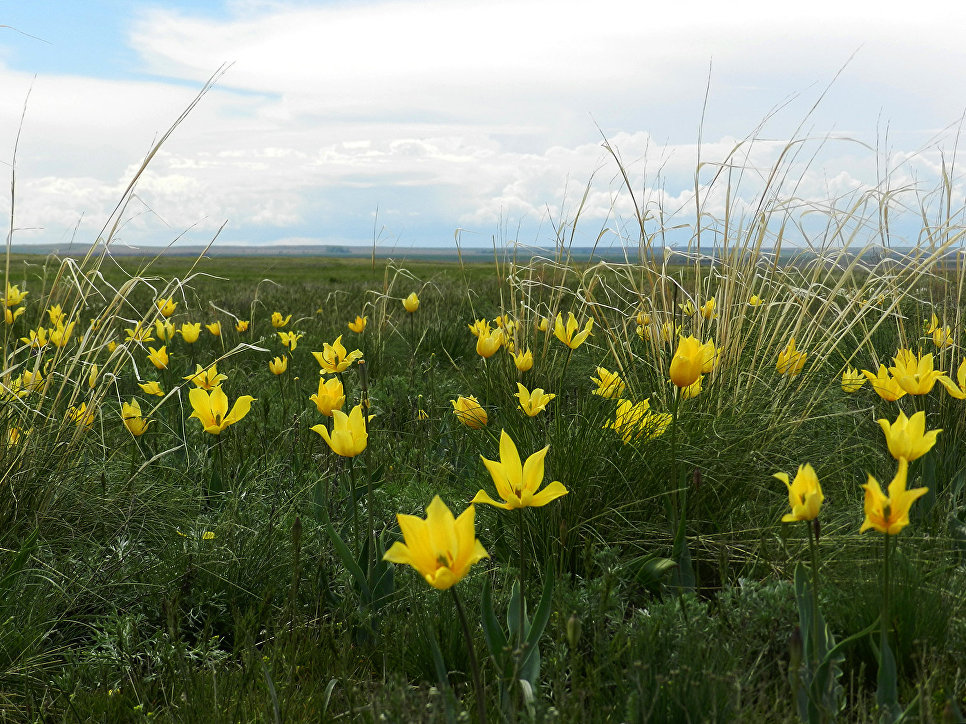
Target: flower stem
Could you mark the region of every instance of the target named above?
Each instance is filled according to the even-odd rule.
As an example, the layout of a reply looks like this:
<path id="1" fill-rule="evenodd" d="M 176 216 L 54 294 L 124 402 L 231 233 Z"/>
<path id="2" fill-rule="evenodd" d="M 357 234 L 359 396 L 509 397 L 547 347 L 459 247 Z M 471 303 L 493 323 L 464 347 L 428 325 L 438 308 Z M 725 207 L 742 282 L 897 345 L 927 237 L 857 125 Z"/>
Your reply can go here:
<path id="1" fill-rule="evenodd" d="M 454 600 L 460 621 L 464 638 L 466 642 L 475 690 L 477 714 L 480 724 L 486 724 L 487 720 L 483 686 L 479 666 L 471 633 L 467 618 L 455 588 L 451 587 L 450 589 Z"/>
<path id="2" fill-rule="evenodd" d="M 887 644 L 888 636 L 890 599 L 890 534 L 884 534 L 883 573 L 883 588 L 881 622 L 880 645 L 880 652 L 884 650 Z"/>
<path id="3" fill-rule="evenodd" d="M 805 521 L 808 530 L 812 569 L 812 584 L 811 588 L 812 600 L 812 631 L 811 662 L 810 660 L 811 671 L 815 672 L 818 663 L 819 649 L 818 644 L 820 635 L 824 636 L 824 632 L 819 633 L 819 597 L 818 593 L 819 583 L 818 560 L 818 545 L 817 536 L 813 536 L 813 521 Z"/>
<path id="4" fill-rule="evenodd" d="M 525 507 L 519 509 L 518 521 L 519 565 L 518 564 L 519 580 L 519 644 L 521 663 L 524 655 L 523 648 L 523 643 L 525 639 L 525 603 L 524 594 L 525 562 L 526 558 L 524 553 L 525 535 L 524 515 Z"/>
<path id="5" fill-rule="evenodd" d="M 353 526 L 355 549 L 357 556 L 361 549 L 358 512 L 358 508 L 356 496 L 356 489 L 355 472 L 353 462 L 353 457 L 347 457 L 346 460 L 349 470 L 350 499 L 352 508 Z"/>

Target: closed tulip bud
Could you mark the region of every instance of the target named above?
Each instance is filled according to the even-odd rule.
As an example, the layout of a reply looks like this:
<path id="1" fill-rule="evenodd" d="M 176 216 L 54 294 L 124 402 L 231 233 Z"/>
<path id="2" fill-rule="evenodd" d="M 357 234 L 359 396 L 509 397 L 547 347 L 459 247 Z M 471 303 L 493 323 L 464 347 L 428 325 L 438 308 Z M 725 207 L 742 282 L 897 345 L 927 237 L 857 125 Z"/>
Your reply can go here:
<path id="1" fill-rule="evenodd" d="M 411 314 L 418 310 L 420 304 L 420 300 L 415 292 L 411 292 L 402 302 L 403 305 L 406 311 Z"/>
<path id="2" fill-rule="evenodd" d="M 199 339 L 201 327 L 201 322 L 197 323 L 183 323 L 180 329 L 180 333 L 184 342 L 189 344 L 193 344 Z"/>
<path id="3" fill-rule="evenodd" d="M 531 369 L 534 363 L 534 359 L 530 350 L 525 350 L 527 351 L 517 353 L 513 355 L 514 363 L 519 372 L 525 372 Z"/>
<path id="4" fill-rule="evenodd" d="M 271 322 L 273 326 L 276 329 L 285 327 L 289 322 L 292 316 L 291 314 L 285 317 L 279 312 L 277 311 L 272 313 Z"/>
<path id="5" fill-rule="evenodd" d="M 317 393 L 311 396 L 310 400 L 315 403 L 319 413 L 332 418 L 334 410 L 341 410 L 345 402 L 344 388 L 342 383 L 337 377 L 333 377 L 326 380 L 320 378 Z"/>
<path id="6" fill-rule="evenodd" d="M 143 419 L 139 403 L 133 397 L 130 403 L 123 403 L 121 417 L 125 426 L 133 436 L 138 437 L 144 434 L 150 422 Z"/>
<path id="7" fill-rule="evenodd" d="M 245 320 L 237 320 L 235 327 L 237 332 L 242 333 L 248 330 L 251 321 Z"/>
<path id="8" fill-rule="evenodd" d="M 487 413 L 480 405 L 475 396 L 464 397 L 460 396 L 455 400 L 451 400 L 454 409 L 454 413 L 459 421 L 463 424 L 473 429 L 478 429 L 486 425 L 488 421 Z"/>
<path id="9" fill-rule="evenodd" d="M 213 336 L 220 337 L 222 332 L 220 320 L 212 323 L 205 325 L 206 327 Z"/>
<path id="10" fill-rule="evenodd" d="M 281 375 L 287 370 L 288 364 L 288 358 L 284 356 L 273 358 L 269 363 L 270 371 L 275 375 Z"/>
<path id="11" fill-rule="evenodd" d="M 670 365 L 669 374 L 671 381 L 679 388 L 689 387 L 699 378 L 704 362 L 704 349 L 702 344 L 692 336 L 680 339 Z"/>
<path id="12" fill-rule="evenodd" d="M 502 346 L 504 339 L 502 330 L 498 329 L 486 335 L 481 334 L 479 335 L 476 348 L 478 354 L 486 359 L 492 357 Z"/>

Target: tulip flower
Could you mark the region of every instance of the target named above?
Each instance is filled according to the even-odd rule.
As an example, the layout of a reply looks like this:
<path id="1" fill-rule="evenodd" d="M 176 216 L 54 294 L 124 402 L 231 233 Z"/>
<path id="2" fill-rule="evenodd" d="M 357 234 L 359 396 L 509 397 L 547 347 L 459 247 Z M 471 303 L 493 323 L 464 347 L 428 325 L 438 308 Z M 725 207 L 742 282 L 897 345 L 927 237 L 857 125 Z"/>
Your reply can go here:
<path id="1" fill-rule="evenodd" d="M 535 326 L 536 330 L 542 332 L 548 332 L 550 327 L 549 319 L 545 317 L 538 317 Z"/>
<path id="2" fill-rule="evenodd" d="M 564 325 L 562 315 L 558 313 L 555 323 L 554 330 L 554 334 L 558 340 L 572 350 L 578 348 L 587 338 L 592 333 L 593 319 L 588 319 L 582 331 L 578 332 L 577 331 L 579 325 L 573 313 L 569 311 L 566 326 Z"/>
<path id="3" fill-rule="evenodd" d="M 365 329 L 367 324 L 368 318 L 367 316 L 360 316 L 358 314 L 354 321 L 348 323 L 348 327 L 352 332 L 361 334 Z"/>
<path id="4" fill-rule="evenodd" d="M 403 305 L 406 311 L 411 314 L 418 310 L 420 304 L 420 300 L 415 292 L 411 292 L 402 302 Z"/>
<path id="5" fill-rule="evenodd" d="M 155 333 L 160 341 L 167 343 L 173 339 L 176 333 L 176 327 L 169 321 L 159 319 L 155 321 Z"/>
<path id="6" fill-rule="evenodd" d="M 169 356 L 166 350 L 166 346 L 162 346 L 159 350 L 149 346 L 149 351 L 148 360 L 158 369 L 166 369 L 169 363 Z"/>
<path id="7" fill-rule="evenodd" d="M 847 393 L 853 393 L 857 391 L 863 386 L 866 381 L 866 377 L 860 372 L 848 366 L 842 373 L 841 389 Z"/>
<path id="8" fill-rule="evenodd" d="M 952 381 L 949 377 L 945 376 L 941 377 L 939 381 L 947 390 L 951 396 L 957 399 L 966 399 L 966 358 L 964 358 L 957 371 L 957 379 L 958 385 Z"/>
<path id="9" fill-rule="evenodd" d="M 679 339 L 678 345 L 670 364 L 669 375 L 672 382 L 679 388 L 687 387 L 693 384 L 700 375 L 704 364 L 705 352 L 703 345 L 693 336 Z"/>
<path id="10" fill-rule="evenodd" d="M 702 381 L 703 383 L 703 375 L 700 375 L 696 381 L 689 386 L 681 388 L 680 392 L 682 399 L 691 399 L 699 395 L 703 390 Z"/>
<path id="11" fill-rule="evenodd" d="M 325 425 L 319 424 L 310 428 L 324 439 L 333 452 L 343 457 L 355 457 L 366 448 L 368 435 L 361 405 L 356 405 L 348 415 L 337 409 L 332 409 L 333 429 L 331 436 Z"/>
<path id="12" fill-rule="evenodd" d="M 220 386 L 223 381 L 228 379 L 227 375 L 218 373 L 216 363 L 204 369 L 197 363 L 195 373 L 186 376 L 182 378 L 195 384 L 196 387 L 207 391 L 210 391 Z"/>
<path id="13" fill-rule="evenodd" d="M 666 342 L 672 342 L 680 333 L 681 329 L 681 325 L 675 325 L 671 320 L 662 323 L 660 330 L 661 339 Z"/>
<path id="14" fill-rule="evenodd" d="M 921 395 L 928 394 L 940 378 L 944 376 L 943 371 L 934 369 L 933 355 L 930 353 L 919 357 L 910 350 L 901 348 L 894 359 L 894 366 L 889 368 L 898 385 L 910 395 Z"/>
<path id="15" fill-rule="evenodd" d="M 235 327 L 237 332 L 242 333 L 248 330 L 250 324 L 250 320 L 237 320 Z"/>
<path id="16" fill-rule="evenodd" d="M 517 353 L 513 355 L 514 363 L 518 371 L 522 373 L 531 369 L 534 363 L 534 359 L 530 349 Z"/>
<path id="17" fill-rule="evenodd" d="M 163 317 L 168 318 L 176 311 L 177 303 L 171 298 L 162 298 L 155 301 L 156 305 L 160 313 Z"/>
<path id="18" fill-rule="evenodd" d="M 620 436 L 624 444 L 628 444 L 633 440 L 644 441 L 659 437 L 666 431 L 672 420 L 672 416 L 668 413 L 652 413 L 649 408 L 649 399 L 640 402 L 634 403 L 629 400 L 621 400 L 617 407 L 614 421 L 604 426 L 614 429 Z"/>
<path id="19" fill-rule="evenodd" d="M 110 340 L 107 345 L 107 349 L 109 353 L 113 353 L 117 347 L 117 342 L 114 340 Z"/>
<path id="20" fill-rule="evenodd" d="M 869 474 L 867 484 L 863 485 L 865 492 L 864 505 L 865 519 L 859 531 L 861 533 L 871 528 L 887 535 L 897 535 L 909 522 L 909 511 L 913 502 L 928 492 L 928 488 L 924 487 L 907 490 L 907 481 L 908 463 L 900 459 L 897 474 L 888 487 L 888 496 L 883 493 L 879 483 L 873 476 Z"/>
<path id="21" fill-rule="evenodd" d="M 285 327 L 289 322 L 292 316 L 290 313 L 286 318 L 280 312 L 276 311 L 272 313 L 271 322 L 273 327 L 277 329 Z"/>
<path id="22" fill-rule="evenodd" d="M 288 357 L 283 356 L 281 357 L 274 357 L 269 363 L 270 371 L 275 375 L 281 375 L 287 370 L 288 362 Z"/>
<path id="23" fill-rule="evenodd" d="M 936 347 L 940 348 L 952 346 L 954 342 L 950 326 L 946 326 L 945 328 L 936 328 L 932 334 L 932 339 Z"/>
<path id="24" fill-rule="evenodd" d="M 591 377 L 591 381 L 597 385 L 597 389 L 593 390 L 593 394 L 608 398 L 619 398 L 623 395 L 625 388 L 625 383 L 616 372 L 611 372 L 602 367 L 597 367 L 596 371 L 598 378 Z"/>
<path id="25" fill-rule="evenodd" d="M 16 306 L 22 303 L 25 297 L 30 292 L 26 291 L 20 292 L 18 285 L 10 285 L 8 282 L 6 290 L 6 295 L 5 304 L 7 308 Z"/>
<path id="26" fill-rule="evenodd" d="M 870 382 L 874 391 L 884 400 L 889 401 L 894 401 L 904 396 L 906 392 L 891 375 L 888 369 L 882 364 L 880 364 L 877 375 L 867 370 L 862 370 L 862 373 Z"/>
<path id="27" fill-rule="evenodd" d="M 206 327 L 213 336 L 220 337 L 222 332 L 221 325 L 221 321 L 217 321 L 205 325 Z"/>
<path id="28" fill-rule="evenodd" d="M 51 306 L 48 310 L 51 325 L 55 327 L 61 326 L 65 316 L 64 312 L 63 312 L 60 304 Z"/>
<path id="29" fill-rule="evenodd" d="M 782 522 L 810 521 L 817 518 L 824 498 L 819 481 L 815 472 L 811 465 L 807 463 L 799 466 L 797 473 L 793 481 L 789 483 L 789 476 L 783 472 L 776 473 L 772 476 L 785 483 L 789 494 L 789 501 L 792 512 L 783 516 Z"/>
<path id="30" fill-rule="evenodd" d="M 715 307 L 716 303 L 714 297 L 710 297 L 700 308 L 701 315 L 706 320 L 710 320 L 716 317 Z"/>
<path id="31" fill-rule="evenodd" d="M 534 417 L 546 408 L 546 405 L 555 398 L 555 394 L 546 394 L 542 388 L 536 388 L 532 392 L 528 391 L 526 387 L 517 382 L 518 392 L 514 395 L 518 398 L 520 407 L 528 417 Z"/>
<path id="32" fill-rule="evenodd" d="M 136 323 L 135 328 L 126 328 L 125 331 L 127 334 L 126 341 L 134 341 L 140 343 L 154 342 L 154 339 L 151 335 L 151 330 L 150 326 L 145 326 L 140 321 Z"/>
<path id="33" fill-rule="evenodd" d="M 702 366 L 701 370 L 702 374 L 707 374 L 711 373 L 718 362 L 719 358 L 719 351 L 715 346 L 713 338 L 702 345 Z"/>
<path id="34" fill-rule="evenodd" d="M 79 427 L 92 428 L 95 418 L 96 411 L 93 407 L 88 409 L 84 401 L 78 406 L 72 406 L 68 408 L 66 415 L 68 419 L 76 423 Z"/>
<path id="35" fill-rule="evenodd" d="M 192 413 L 189 418 L 194 417 L 198 419 L 205 431 L 214 435 L 218 435 L 231 425 L 238 422 L 247 415 L 255 398 L 246 394 L 238 398 L 229 412 L 227 396 L 220 385 L 213 387 L 210 393 L 200 387 L 192 388 L 189 392 L 189 401 L 193 409 Z"/>
<path id="36" fill-rule="evenodd" d="M 15 322 L 18 317 L 22 315 L 25 311 L 25 307 L 19 307 L 11 311 L 10 307 L 4 309 L 5 316 L 5 320 L 6 324 L 11 325 Z"/>
<path id="37" fill-rule="evenodd" d="M 146 383 L 138 383 L 139 387 L 147 394 L 156 396 L 163 397 L 164 393 L 158 382 L 154 381 L 150 381 Z"/>
<path id="38" fill-rule="evenodd" d="M 298 333 L 293 331 L 291 332 L 279 332 L 278 335 L 283 345 L 291 351 L 296 349 L 298 340 L 302 338 L 305 334 Z"/>
<path id="39" fill-rule="evenodd" d="M 201 327 L 201 323 L 183 323 L 180 329 L 180 333 L 184 342 L 189 344 L 193 344 L 199 339 Z"/>
<path id="40" fill-rule="evenodd" d="M 91 366 L 91 370 L 88 376 L 88 385 L 90 389 L 94 389 L 97 384 L 99 372 L 98 364 L 94 364 Z"/>
<path id="41" fill-rule="evenodd" d="M 465 577 L 471 566 L 489 555 L 475 535 L 475 508 L 471 504 L 457 519 L 439 497 L 435 496 L 426 510 L 426 520 L 411 515 L 397 514 L 397 519 L 403 535 L 403 542 L 395 542 L 384 555 L 383 559 L 390 562 L 409 565 L 416 569 L 428 584 L 439 590 L 447 590 Z"/>
<path id="42" fill-rule="evenodd" d="M 911 418 L 907 418 L 904 412 L 900 412 L 894 424 L 885 419 L 877 420 L 885 435 L 890 454 L 897 460 L 905 459 L 910 462 L 919 458 L 932 448 L 941 429 L 932 430 L 927 432 L 925 428 L 925 413 L 921 411 L 914 414 Z"/>
<path id="43" fill-rule="evenodd" d="M 806 359 L 807 353 L 797 350 L 795 338 L 792 337 L 785 349 L 779 353 L 778 361 L 776 366 L 779 373 L 794 376 L 801 372 Z"/>
<path id="44" fill-rule="evenodd" d="M 635 320 L 638 326 L 645 327 L 650 325 L 652 320 L 651 315 L 644 311 L 641 311 L 637 313 Z"/>
<path id="45" fill-rule="evenodd" d="M 478 338 L 482 335 L 487 335 L 490 333 L 491 329 L 489 322 L 485 319 L 474 320 L 474 323 L 467 325 L 471 333 Z"/>
<path id="46" fill-rule="evenodd" d="M 506 432 L 502 429 L 500 441 L 500 461 L 491 461 L 481 456 L 482 461 L 490 473 L 502 501 L 493 500 L 484 490 L 480 490 L 471 502 L 488 504 L 507 510 L 529 507 L 541 507 L 569 492 L 559 481 L 553 481 L 538 492 L 544 478 L 544 459 L 549 449 L 549 445 L 533 454 L 522 464 L 516 445 Z"/>
<path id="47" fill-rule="evenodd" d="M 924 320 L 923 324 L 925 332 L 927 336 L 932 334 L 939 326 L 939 320 L 936 314 L 932 312 L 930 320 Z"/>
<path id="48" fill-rule="evenodd" d="M 143 419 L 139 403 L 133 397 L 131 403 L 123 402 L 121 416 L 125 426 L 133 436 L 139 437 L 145 433 L 150 421 Z"/>
<path id="49" fill-rule="evenodd" d="M 476 347 L 477 353 L 484 358 L 487 359 L 491 357 L 499 350 L 503 343 L 504 339 L 504 334 L 502 330 L 498 329 L 485 335 L 480 333 Z"/>
<path id="50" fill-rule="evenodd" d="M 362 359 L 363 353 L 357 349 L 348 354 L 346 349 L 341 342 L 342 335 L 340 335 L 333 344 L 324 343 L 324 347 L 322 352 L 311 352 L 322 369 L 329 373 L 338 373 L 344 371 L 356 361 Z"/>
<path id="51" fill-rule="evenodd" d="M 344 388 L 342 383 L 337 377 L 333 377 L 326 380 L 320 377 L 317 393 L 310 396 L 310 400 L 315 403 L 317 408 L 320 413 L 328 417 L 333 417 L 333 410 L 341 410 L 345 402 Z"/>
<path id="52" fill-rule="evenodd" d="M 687 316 L 693 316 L 695 313 L 695 307 L 692 301 L 689 300 L 679 305 L 680 310 L 681 308 L 682 315 Z"/>
<path id="53" fill-rule="evenodd" d="M 480 405 L 476 397 L 472 396 L 466 397 L 460 396 L 455 400 L 451 400 L 454 409 L 454 413 L 459 421 L 463 424 L 473 429 L 478 429 L 486 425 L 488 421 L 487 413 Z"/>
<path id="54" fill-rule="evenodd" d="M 752 307 L 758 307 L 764 303 L 763 299 L 757 295 L 752 295 L 748 301 L 748 305 Z"/>
<path id="55" fill-rule="evenodd" d="M 69 341 L 76 323 L 76 320 L 65 327 L 63 325 L 59 325 L 54 329 L 50 330 L 49 336 L 51 344 L 59 348 L 66 346 Z"/>

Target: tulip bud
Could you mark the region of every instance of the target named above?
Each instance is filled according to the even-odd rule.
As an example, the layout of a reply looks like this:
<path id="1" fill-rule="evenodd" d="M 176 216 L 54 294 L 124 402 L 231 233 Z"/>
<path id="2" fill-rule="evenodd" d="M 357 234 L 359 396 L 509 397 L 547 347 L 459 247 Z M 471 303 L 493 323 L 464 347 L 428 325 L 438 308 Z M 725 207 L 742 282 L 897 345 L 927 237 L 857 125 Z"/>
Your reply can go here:
<path id="1" fill-rule="evenodd" d="M 573 613 L 568 619 L 566 625 L 566 633 L 568 645 L 571 650 L 575 650 L 579 642 L 582 631 L 582 625 L 580 619 Z"/>

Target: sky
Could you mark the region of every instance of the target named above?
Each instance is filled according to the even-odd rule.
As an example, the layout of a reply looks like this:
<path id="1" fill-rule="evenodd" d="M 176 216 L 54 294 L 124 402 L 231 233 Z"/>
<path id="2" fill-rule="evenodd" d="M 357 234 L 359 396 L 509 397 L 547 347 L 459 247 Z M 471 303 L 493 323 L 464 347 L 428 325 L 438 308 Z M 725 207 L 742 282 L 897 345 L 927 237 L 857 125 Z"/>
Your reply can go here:
<path id="1" fill-rule="evenodd" d="M 205 244 L 222 228 L 219 244 L 372 244 L 409 247 L 488 246 L 495 242 L 547 246 L 560 236 L 582 244 L 636 244 L 634 204 L 645 211 L 648 234 L 670 227 L 671 241 L 687 241 L 695 220 L 695 186 L 709 224 L 730 206 L 732 223 L 754 218 L 770 177 L 769 208 L 825 209 L 825 217 L 806 216 L 799 227 L 813 244 L 825 237 L 827 213 L 889 192 L 898 231 L 914 240 L 922 224 L 919 208 L 936 215 L 943 164 L 951 171 L 954 206 L 964 204 L 956 140 L 966 106 L 966 48 L 952 29 L 962 27 L 966 14 L 944 2 L 899 3 L 819 0 L 782 7 L 750 0 L 648 4 L 638 1 L 432 0 L 194 0 L 185 2 L 6 0 L 0 8 L 0 172 L 14 183 L 13 243 L 90 243 L 101 235 L 147 154 L 216 73 L 218 80 L 157 150 L 121 215 L 111 243 L 128 245 Z M 10 227 L 10 196 L 0 199 L 0 222 Z M 627 193 L 617 155 L 634 193 Z"/>

